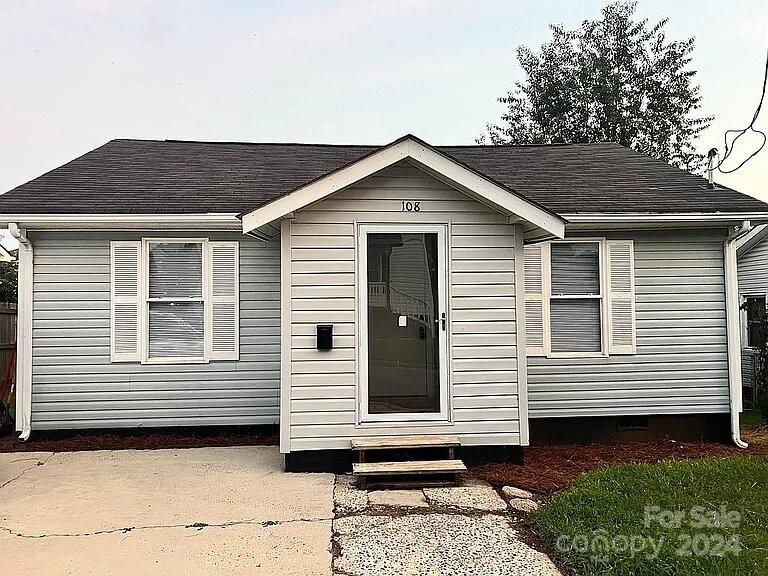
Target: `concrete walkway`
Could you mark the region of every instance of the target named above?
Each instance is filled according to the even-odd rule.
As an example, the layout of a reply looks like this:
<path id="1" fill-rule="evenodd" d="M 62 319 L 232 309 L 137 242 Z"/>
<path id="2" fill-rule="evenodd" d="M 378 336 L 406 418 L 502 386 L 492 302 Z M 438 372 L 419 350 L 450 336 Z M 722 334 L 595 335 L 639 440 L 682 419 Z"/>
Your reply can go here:
<path id="1" fill-rule="evenodd" d="M 238 447 L 173 450 L 0 454 L 0 548 L 8 574 L 85 575 L 239 575 L 243 574 L 326 575 L 331 573 L 330 545 L 334 478 L 329 474 L 287 474 L 281 471 L 282 459 L 275 447 Z"/>
<path id="2" fill-rule="evenodd" d="M 460 488 L 370 492 L 356 489 L 350 477 L 327 474 L 289 474 L 282 472 L 282 458 L 275 447 L 234 447 L 167 450 L 134 450 L 56 453 L 0 453 L 0 547 L 5 575 L 43 574 L 47 576 L 224 575 L 298 575 L 329 576 L 333 573 L 349 576 L 458 575 L 558 575 L 548 557 L 525 544 L 518 530 L 521 513 L 515 510 L 515 500 L 535 506 L 521 491 L 505 493 L 506 502 L 491 486 L 474 481 Z"/>

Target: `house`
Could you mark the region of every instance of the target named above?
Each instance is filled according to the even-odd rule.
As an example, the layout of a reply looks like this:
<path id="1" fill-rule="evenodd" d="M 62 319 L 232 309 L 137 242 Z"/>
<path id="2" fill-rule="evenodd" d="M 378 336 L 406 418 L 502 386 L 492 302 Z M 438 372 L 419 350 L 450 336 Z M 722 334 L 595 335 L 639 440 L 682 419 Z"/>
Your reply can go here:
<path id="1" fill-rule="evenodd" d="M 739 297 L 741 316 L 742 372 L 744 392 L 751 401 L 756 400 L 756 385 L 759 351 L 766 338 L 766 296 L 768 296 L 768 241 L 768 226 L 762 225 L 755 228 L 738 240 L 737 245 Z"/>
<path id="2" fill-rule="evenodd" d="M 753 225 L 768 221 L 767 204 L 612 143 L 534 146 L 432 146 L 408 134 L 385 147 L 115 140 L 0 197 L 0 219 L 20 241 L 19 304 L 18 429 L 24 439 L 35 429 L 280 423 L 280 446 L 289 469 L 348 448 L 354 439 L 451 433 L 465 446 L 516 446 L 599 430 L 687 426 L 727 434 L 740 446 L 741 377 L 735 241 Z"/>

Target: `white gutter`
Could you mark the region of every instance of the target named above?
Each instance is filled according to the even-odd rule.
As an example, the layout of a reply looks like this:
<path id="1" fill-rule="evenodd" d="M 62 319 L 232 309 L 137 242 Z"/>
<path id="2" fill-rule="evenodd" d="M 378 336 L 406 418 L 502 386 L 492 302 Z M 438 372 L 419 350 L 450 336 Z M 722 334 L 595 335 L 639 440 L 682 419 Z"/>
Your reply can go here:
<path id="1" fill-rule="evenodd" d="M 31 433 L 32 363 L 32 321 L 33 299 L 33 245 L 26 235 L 26 230 L 22 229 L 15 223 L 8 223 L 8 229 L 12 236 L 19 241 L 18 262 L 18 297 L 16 379 L 16 403 L 15 408 L 16 430 L 20 433 L 19 440 L 27 441 Z"/>
<path id="2" fill-rule="evenodd" d="M 577 213 L 571 214 L 565 213 L 561 215 L 571 224 L 586 223 L 643 223 L 684 222 L 691 221 L 706 222 L 743 221 L 747 220 L 756 221 L 768 221 L 768 212 L 754 213 L 730 213 L 724 212 L 716 213 L 692 213 L 685 213 L 655 214 L 649 213 Z"/>
<path id="3" fill-rule="evenodd" d="M 217 229 L 234 230 L 241 229 L 241 223 L 236 213 L 208 213 L 204 214 L 0 214 L 0 225 L 15 223 L 19 228 L 34 229 L 104 229 L 117 230 L 166 229 Z"/>
<path id="4" fill-rule="evenodd" d="M 752 227 L 749 220 L 745 220 L 724 240 L 724 264 L 726 299 L 727 338 L 729 386 L 729 400 L 731 436 L 733 444 L 740 448 L 747 448 L 748 444 L 740 438 L 740 414 L 742 410 L 742 384 L 741 361 L 740 324 L 737 266 L 737 240 L 742 236 L 750 231 Z"/>

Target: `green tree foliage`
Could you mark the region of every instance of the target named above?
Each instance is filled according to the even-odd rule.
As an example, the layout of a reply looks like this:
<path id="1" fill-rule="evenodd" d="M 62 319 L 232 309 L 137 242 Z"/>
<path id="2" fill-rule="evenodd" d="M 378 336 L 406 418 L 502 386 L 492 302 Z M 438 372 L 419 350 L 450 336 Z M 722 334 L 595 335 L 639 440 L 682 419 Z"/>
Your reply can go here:
<path id="1" fill-rule="evenodd" d="M 7 303 L 17 303 L 17 261 L 12 262 L 0 262 L 0 302 Z"/>
<path id="2" fill-rule="evenodd" d="M 552 40 L 542 45 L 538 53 L 526 47 L 519 47 L 516 55 L 527 78 L 498 101 L 508 106 L 499 124 L 488 124 L 486 133 L 478 139 L 479 143 L 503 144 L 617 142 L 681 168 L 694 171 L 704 168 L 704 157 L 693 148 L 696 137 L 709 126 L 712 118 L 695 115 L 701 104 L 700 87 L 694 83 L 695 71 L 690 69 L 695 40 L 670 41 L 664 33 L 667 18 L 651 26 L 648 21 L 635 19 L 636 1 L 611 3 L 603 9 L 601 19 L 584 21 L 578 29 L 568 30 L 558 25 L 551 25 Z"/>

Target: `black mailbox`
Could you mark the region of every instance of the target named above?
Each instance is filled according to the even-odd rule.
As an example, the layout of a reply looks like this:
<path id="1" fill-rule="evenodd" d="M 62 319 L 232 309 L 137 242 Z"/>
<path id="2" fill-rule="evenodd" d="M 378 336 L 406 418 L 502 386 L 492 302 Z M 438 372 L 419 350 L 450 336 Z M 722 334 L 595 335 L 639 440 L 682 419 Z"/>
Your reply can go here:
<path id="1" fill-rule="evenodd" d="M 317 325 L 317 346 L 316 344 L 318 350 L 329 350 L 333 349 L 333 325 Z"/>

